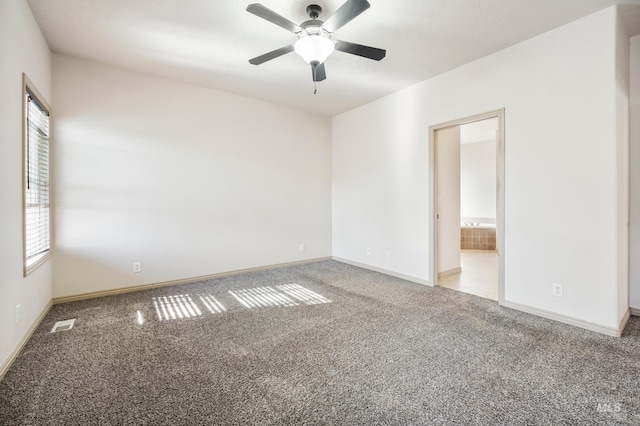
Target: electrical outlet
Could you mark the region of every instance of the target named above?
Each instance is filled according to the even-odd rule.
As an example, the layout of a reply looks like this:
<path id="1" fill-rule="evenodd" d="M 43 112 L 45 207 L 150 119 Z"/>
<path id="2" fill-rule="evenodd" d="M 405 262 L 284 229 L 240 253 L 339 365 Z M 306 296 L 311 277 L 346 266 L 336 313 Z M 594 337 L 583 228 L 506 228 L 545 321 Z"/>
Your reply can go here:
<path id="1" fill-rule="evenodd" d="M 563 284 L 555 283 L 553 283 L 552 286 L 552 294 L 557 297 L 563 297 Z"/>
<path id="2" fill-rule="evenodd" d="M 22 305 L 18 304 L 16 306 L 16 324 L 20 322 L 21 316 L 21 306 Z"/>
<path id="3" fill-rule="evenodd" d="M 371 250 L 370 248 L 366 248 L 366 253 L 367 255 L 371 255 Z"/>
<path id="4" fill-rule="evenodd" d="M 142 270 L 141 266 L 141 262 L 134 262 L 133 265 L 133 272 L 136 273 L 140 273 Z"/>
<path id="5" fill-rule="evenodd" d="M 389 250 L 386 250 L 385 253 L 385 258 L 386 260 L 390 260 L 391 258 L 391 254 Z"/>
<path id="6" fill-rule="evenodd" d="M 302 242 L 299 246 L 299 251 L 304 252 L 305 250 L 305 244 L 303 243 Z"/>

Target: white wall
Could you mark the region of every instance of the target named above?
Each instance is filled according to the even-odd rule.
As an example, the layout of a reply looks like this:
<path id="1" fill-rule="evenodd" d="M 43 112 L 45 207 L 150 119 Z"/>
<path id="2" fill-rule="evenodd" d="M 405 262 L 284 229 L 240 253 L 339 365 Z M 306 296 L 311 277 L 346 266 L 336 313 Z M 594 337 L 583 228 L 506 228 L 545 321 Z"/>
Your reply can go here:
<path id="1" fill-rule="evenodd" d="M 630 211 L 630 306 L 636 310 L 640 311 L 640 36 L 636 36 L 631 39 L 630 91 L 630 182 L 631 188 Z"/>
<path id="2" fill-rule="evenodd" d="M 459 271 L 461 264 L 460 218 L 461 200 L 461 161 L 460 126 L 454 126 L 436 131 L 437 185 L 438 237 L 437 272 L 446 274 Z"/>
<path id="3" fill-rule="evenodd" d="M 51 299 L 51 260 L 30 274 L 27 278 L 23 278 L 22 191 L 22 146 L 22 72 L 26 73 L 32 82 L 51 105 L 51 54 L 25 0 L 0 1 L 0 78 L 0 163 L 0 354 L 0 371 Z M 21 304 L 21 320 L 16 324 L 16 304 Z"/>
<path id="4" fill-rule="evenodd" d="M 412 277 L 419 281 L 429 280 L 431 201 L 428 132 L 429 126 L 505 107 L 505 300 L 512 306 L 524 306 L 616 331 L 624 314 L 618 306 L 618 199 L 616 117 L 616 27 L 617 11 L 614 6 L 384 98 L 333 118 L 333 256 Z M 376 258 L 363 256 L 365 246 L 370 244 L 375 251 L 388 247 L 395 255 L 387 265 Z M 552 283 L 564 283 L 564 298 L 552 297 Z"/>
<path id="5" fill-rule="evenodd" d="M 496 219 L 496 213 L 497 155 L 495 139 L 472 143 L 462 144 L 460 148 L 460 167 L 461 217 L 468 217 Z"/>
<path id="6" fill-rule="evenodd" d="M 268 103 L 89 61 L 56 54 L 53 61 L 53 83 L 56 102 L 55 159 L 56 254 L 54 272 L 54 298 L 329 256 L 331 252 L 331 165 L 331 119 Z M 132 274 L 132 262 L 142 261 L 142 273 Z M 299 243 L 306 244 L 306 252 L 299 251 Z"/>
<path id="7" fill-rule="evenodd" d="M 629 239 L 630 225 L 629 221 L 630 195 L 630 172 L 629 129 L 630 55 L 630 38 L 620 13 L 618 13 L 616 25 L 615 78 L 615 115 L 616 122 L 615 145 L 617 150 L 616 165 L 616 196 L 617 221 L 616 225 L 617 241 L 616 255 L 617 259 L 617 287 L 616 291 L 618 308 L 619 313 L 629 311 L 630 302 L 629 295 Z"/>

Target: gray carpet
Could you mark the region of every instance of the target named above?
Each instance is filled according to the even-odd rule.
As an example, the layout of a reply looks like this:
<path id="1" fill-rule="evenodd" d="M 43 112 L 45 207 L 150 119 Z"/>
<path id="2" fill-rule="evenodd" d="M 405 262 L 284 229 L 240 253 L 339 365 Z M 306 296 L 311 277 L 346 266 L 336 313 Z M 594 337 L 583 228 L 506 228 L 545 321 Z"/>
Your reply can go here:
<path id="1" fill-rule="evenodd" d="M 55 425 L 270 424 L 429 424 L 640 424 L 640 318 L 633 317 L 621 339 L 609 337 L 500 307 L 495 302 L 442 288 L 430 288 L 332 261 L 322 262 L 54 306 L 0 384 L 0 425 Z M 77 318 L 74 329 L 51 334 L 51 329 L 56 321 Z"/>

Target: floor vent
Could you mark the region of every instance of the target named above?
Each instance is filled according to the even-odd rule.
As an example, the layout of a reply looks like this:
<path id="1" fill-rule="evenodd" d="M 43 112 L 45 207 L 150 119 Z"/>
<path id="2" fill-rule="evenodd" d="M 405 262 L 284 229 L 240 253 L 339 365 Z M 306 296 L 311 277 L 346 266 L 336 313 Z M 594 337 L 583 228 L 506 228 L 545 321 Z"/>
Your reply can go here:
<path id="1" fill-rule="evenodd" d="M 75 321 L 75 319 L 70 319 L 68 320 L 60 321 L 56 322 L 51 332 L 52 333 L 58 332 L 61 331 L 69 330 L 73 328 Z"/>

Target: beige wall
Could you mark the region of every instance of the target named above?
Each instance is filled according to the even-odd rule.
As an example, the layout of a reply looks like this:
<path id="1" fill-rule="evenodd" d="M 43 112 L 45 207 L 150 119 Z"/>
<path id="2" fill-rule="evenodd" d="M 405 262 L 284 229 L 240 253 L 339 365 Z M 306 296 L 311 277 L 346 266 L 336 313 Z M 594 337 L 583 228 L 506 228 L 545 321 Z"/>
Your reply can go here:
<path id="1" fill-rule="evenodd" d="M 56 114 L 55 138 L 56 142 L 55 169 L 56 249 L 54 273 L 54 298 L 290 262 L 331 256 L 330 178 L 331 144 L 331 121 L 327 118 L 268 103 L 89 61 L 56 54 L 53 63 L 53 80 Z M 133 274 L 132 262 L 142 262 L 142 272 Z M 305 252 L 298 250 L 301 243 L 306 244 Z"/>
<path id="2" fill-rule="evenodd" d="M 27 2 L 22 0 L 0 1 L 0 191 L 0 374 L 13 353 L 27 335 L 29 329 L 51 300 L 51 260 L 30 274 L 27 278 L 23 278 L 22 193 L 22 146 L 22 72 L 26 74 L 48 102 L 52 103 L 51 88 L 51 54 L 32 15 Z M 20 320 L 16 322 L 16 307 L 19 303 L 21 310 Z"/>

